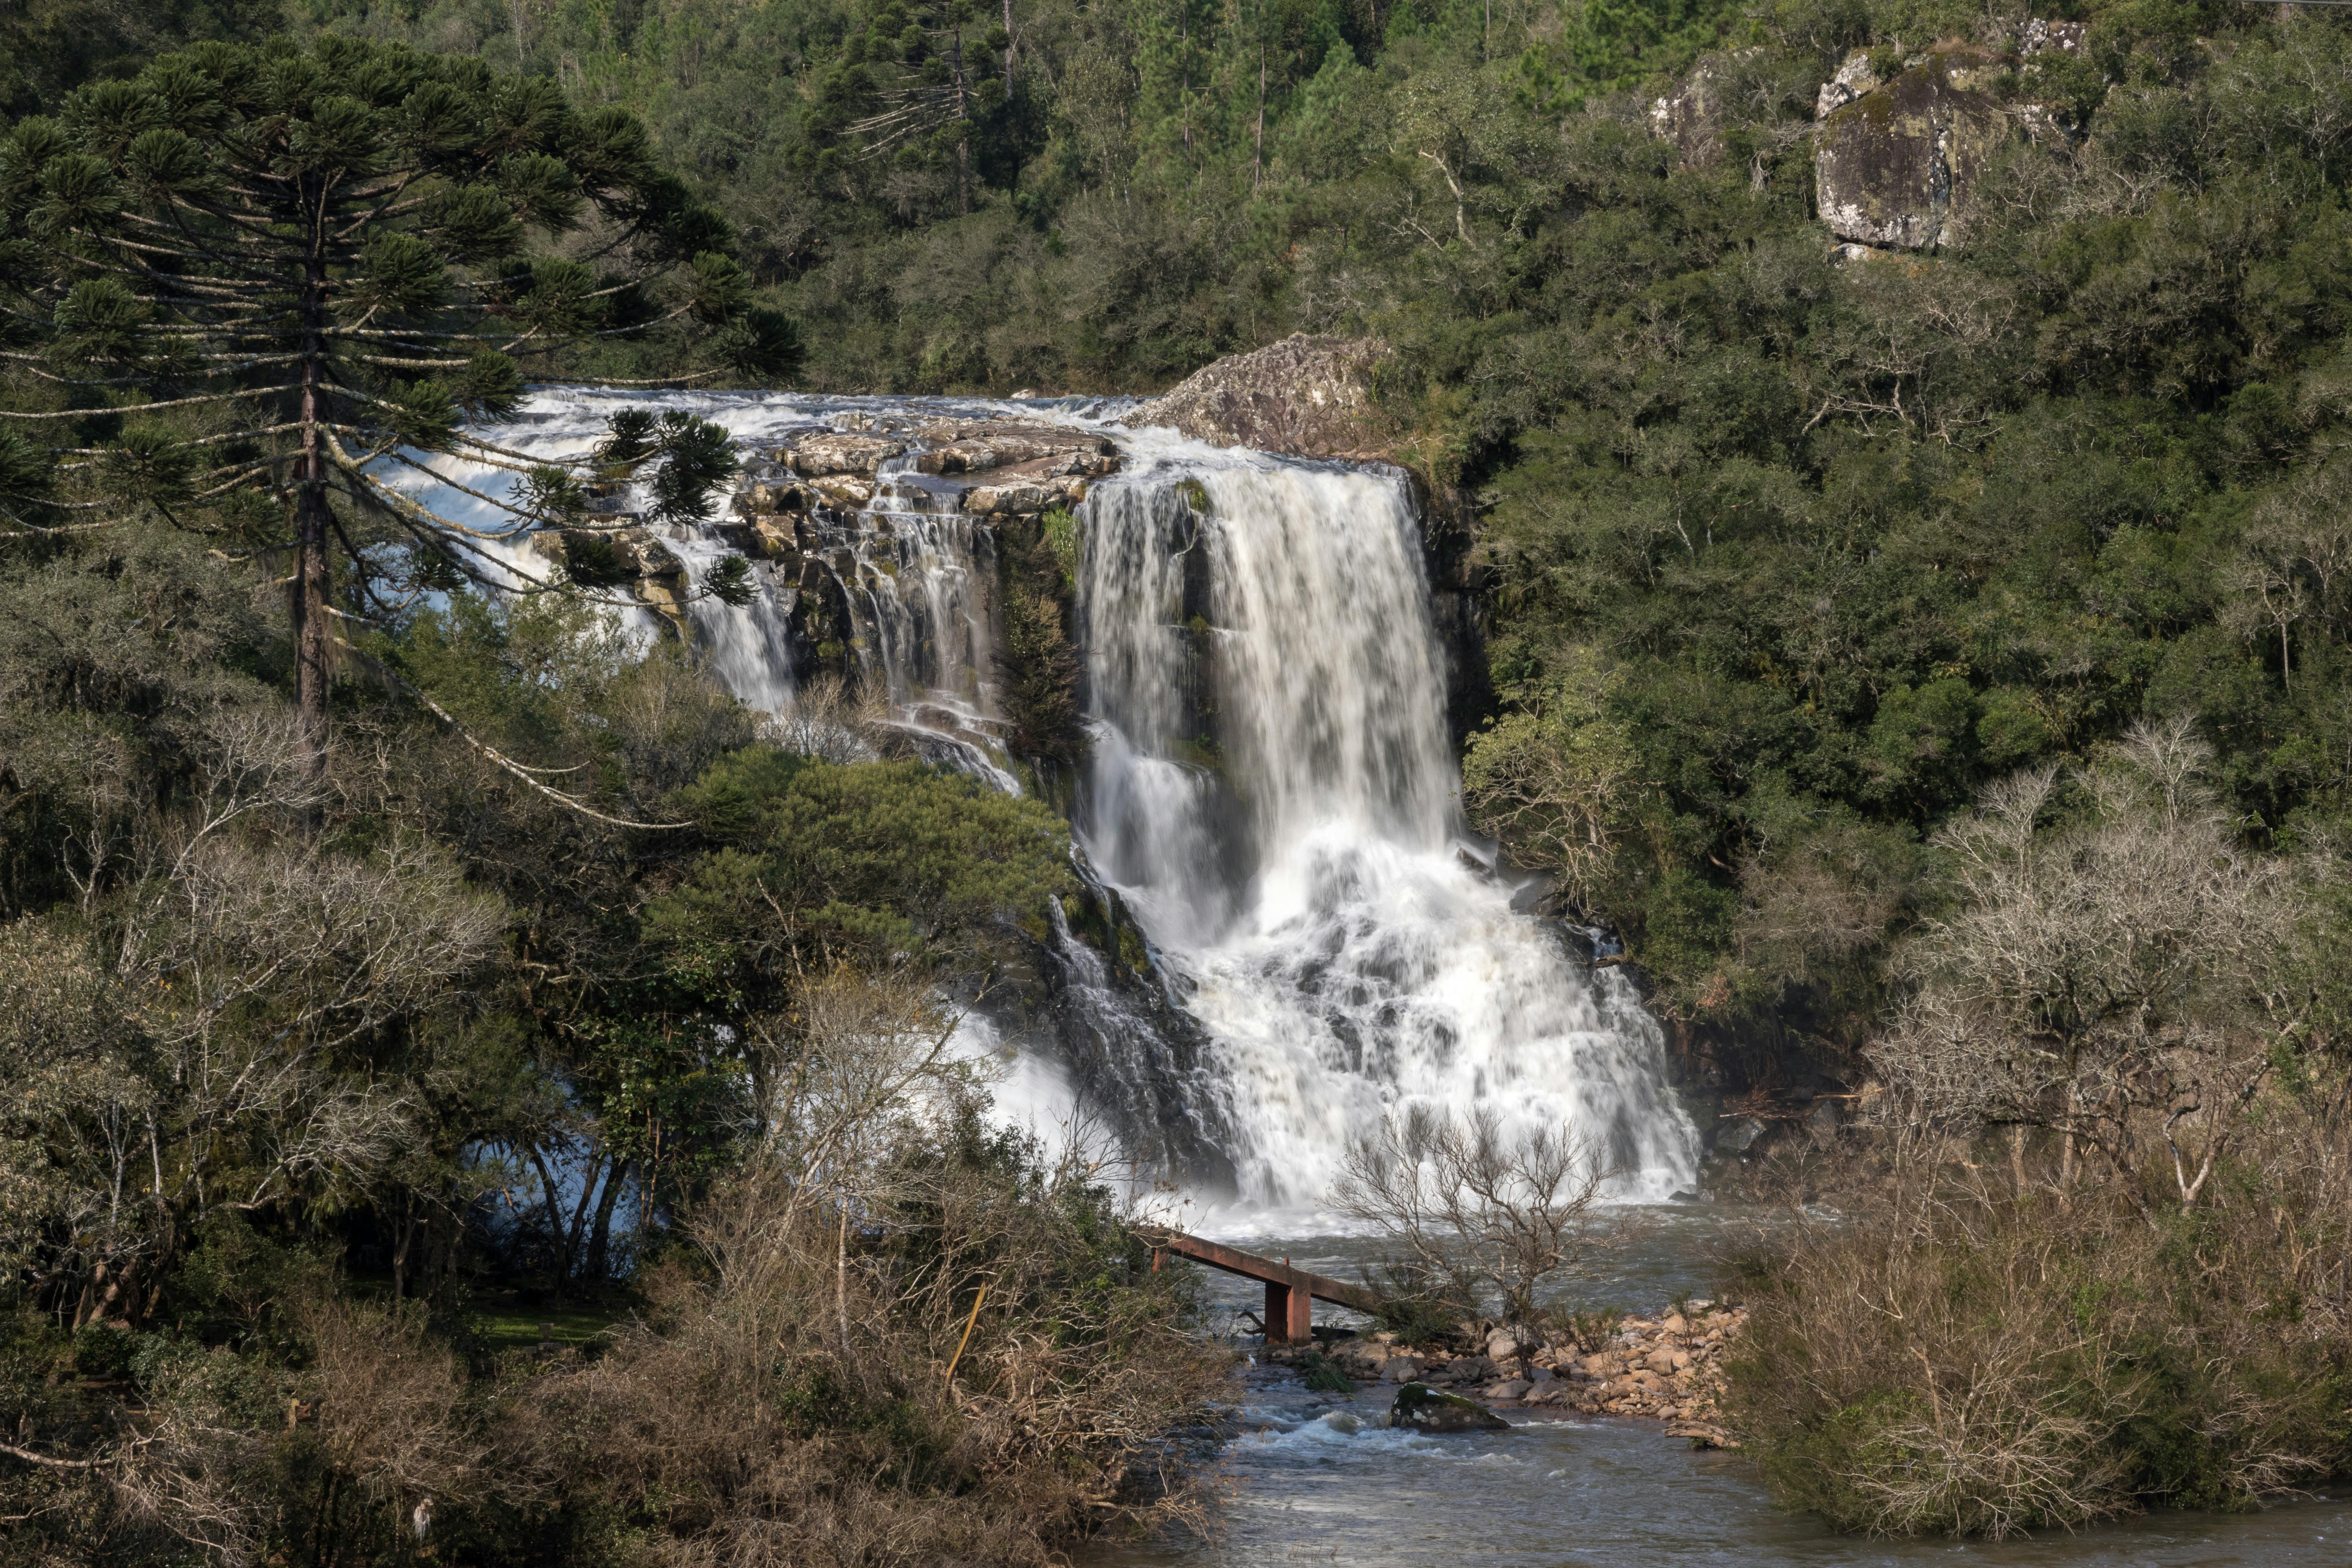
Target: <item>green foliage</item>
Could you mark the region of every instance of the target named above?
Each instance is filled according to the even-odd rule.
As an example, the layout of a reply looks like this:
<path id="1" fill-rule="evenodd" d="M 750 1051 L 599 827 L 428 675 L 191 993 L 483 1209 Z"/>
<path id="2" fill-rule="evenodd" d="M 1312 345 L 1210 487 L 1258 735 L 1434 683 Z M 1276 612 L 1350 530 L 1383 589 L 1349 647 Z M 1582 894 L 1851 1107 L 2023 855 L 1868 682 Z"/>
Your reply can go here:
<path id="1" fill-rule="evenodd" d="M 2001 1536 L 2116 1516 L 2154 1500 L 2201 1508 L 2247 1508 L 2295 1474 L 2335 1473 L 2347 1459 L 2337 1399 L 2345 1382 L 2344 1348 L 2335 1335 L 2309 1332 L 2337 1291 L 2309 1274 L 2297 1249 L 2332 1235 L 2337 1219 L 2287 1199 L 2294 1245 L 2279 1248 L 2270 1218 L 2246 1218 L 2211 1209 L 2168 1216 L 2154 1232 L 2116 1193 L 2081 1192 L 2062 1208 L 2048 1192 L 2020 1197 L 1961 1193 L 1931 1179 L 1895 1182 L 1886 1201 L 1744 1269 L 1752 1316 L 1728 1362 L 1731 1419 L 1780 1497 L 1845 1529 L 1880 1533 Z M 2289 1116 L 2260 1134 L 2273 1153 L 2312 1139 L 2329 1113 Z M 2242 1197 L 2277 1204 L 2286 1192 L 2250 1167 Z"/>
<path id="2" fill-rule="evenodd" d="M 1067 828 L 1039 801 L 1004 796 L 979 779 L 915 763 L 831 764 L 754 747 L 719 759 L 673 800 L 673 808 L 693 818 L 714 846 L 689 862 L 677 885 L 646 904 L 644 931 L 678 986 L 712 998 L 772 998 L 810 958 L 829 951 L 884 966 L 910 959 L 930 963 L 996 940 L 999 915 L 1033 915 L 1046 898 L 1069 891 Z"/>
<path id="3" fill-rule="evenodd" d="M 1075 760 L 1085 754 L 1084 716 L 1078 699 L 1080 663 L 1066 629 L 1061 601 L 1025 586 L 1015 586 L 999 608 L 1004 641 L 1005 709 L 1013 722 L 1012 747 L 1017 755 Z"/>
<path id="4" fill-rule="evenodd" d="M 1330 1358 L 1318 1350 L 1309 1349 L 1301 1358 L 1298 1366 L 1305 1387 L 1309 1391 L 1349 1395 L 1356 1393 L 1356 1385 Z"/>

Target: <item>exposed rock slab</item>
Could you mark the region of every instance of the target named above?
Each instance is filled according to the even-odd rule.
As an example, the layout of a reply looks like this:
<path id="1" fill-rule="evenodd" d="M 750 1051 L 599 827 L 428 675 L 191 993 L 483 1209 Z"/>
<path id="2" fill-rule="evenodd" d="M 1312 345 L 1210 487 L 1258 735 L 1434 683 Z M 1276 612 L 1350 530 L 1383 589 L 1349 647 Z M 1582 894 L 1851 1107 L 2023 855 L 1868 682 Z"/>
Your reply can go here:
<path id="1" fill-rule="evenodd" d="M 1832 110 L 1822 124 L 1816 148 L 1816 208 L 1832 231 L 1843 239 L 1874 246 L 1922 249 L 1960 244 L 1966 239 L 1972 199 L 1984 170 L 2007 132 L 2008 122 L 1998 105 L 1980 89 L 1990 72 L 1990 60 L 1975 51 L 1949 50 L 1929 54 L 1894 78 Z"/>
<path id="2" fill-rule="evenodd" d="M 916 465 L 920 472 L 944 476 L 982 472 L 1009 465 L 1051 461 L 1055 472 L 1090 476 L 1109 473 L 1116 465 L 1112 444 L 1106 438 L 1072 428 L 986 421 L 933 421 L 918 427 L 916 434 L 933 446 L 919 455 Z"/>
<path id="3" fill-rule="evenodd" d="M 810 478 L 835 476 L 873 476 L 883 460 L 902 455 L 905 444 L 886 437 L 864 434 L 852 431 L 838 431 L 811 436 L 792 446 L 787 462 L 795 473 Z"/>
<path id="4" fill-rule="evenodd" d="M 1723 157 L 1724 110 L 1730 65 L 1740 55 L 1710 57 L 1700 61 L 1664 95 L 1653 101 L 1648 115 L 1653 133 L 1675 146 L 1679 166 L 1692 171 L 1713 166 Z"/>
<path id="5" fill-rule="evenodd" d="M 1378 408 L 1372 393 L 1372 372 L 1388 350 L 1378 340 L 1352 340 L 1297 334 L 1260 350 L 1215 361 L 1163 395 L 1135 409 L 1124 422 L 1133 427 L 1163 426 L 1208 444 L 1310 457 L 1370 458 L 1382 456 L 1397 432 Z"/>

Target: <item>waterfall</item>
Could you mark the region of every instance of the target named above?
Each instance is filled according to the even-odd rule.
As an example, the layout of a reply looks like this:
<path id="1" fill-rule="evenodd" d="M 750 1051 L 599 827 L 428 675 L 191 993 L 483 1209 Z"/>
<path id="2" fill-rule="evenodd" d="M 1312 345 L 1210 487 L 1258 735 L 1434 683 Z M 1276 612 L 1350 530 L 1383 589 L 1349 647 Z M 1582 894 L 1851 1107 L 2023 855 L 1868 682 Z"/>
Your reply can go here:
<path id="1" fill-rule="evenodd" d="M 1619 1171 L 1626 1196 L 1661 1197 L 1694 1176 L 1696 1131 L 1666 1089 L 1661 1030 L 1620 974 L 1580 966 L 1559 926 L 1514 911 L 1511 892 L 1465 841 L 1418 520 L 1405 481 L 1392 474 L 1137 440 L 1125 473 L 1095 487 L 1083 514 L 1082 613 L 1097 743 L 1078 824 L 1089 855 L 1138 914 L 1211 1040 L 1229 1154 L 1244 1201 L 1276 1207 L 1314 1204 L 1330 1186 L 1348 1141 L 1412 1104 L 1449 1112 L 1488 1103 L 1509 1124 L 1570 1125 Z"/>
<path id="2" fill-rule="evenodd" d="M 1046 1044 L 1086 1107 L 1153 1163 L 1260 1211 L 1312 1207 L 1330 1187 L 1348 1142 L 1404 1108 L 1496 1108 L 1508 1124 L 1565 1124 L 1592 1143 L 1627 1197 L 1656 1198 L 1693 1181 L 1698 1136 L 1667 1088 L 1662 1032 L 1622 973 L 1580 962 L 1562 926 L 1513 908 L 1514 887 L 1465 831 L 1445 712 L 1445 653 L 1433 626 L 1420 525 L 1407 484 L 1393 472 L 1220 450 L 1088 421 L 1074 407 L 930 400 L 677 394 L 635 400 L 550 389 L 494 438 L 543 456 L 584 453 L 625 400 L 691 409 L 736 435 L 751 482 L 783 481 L 774 449 L 814 432 L 887 428 L 918 450 L 927 419 L 1049 419 L 1115 438 L 1125 467 L 1093 484 L 1078 513 L 1077 622 L 1092 745 L 1074 816 L 1085 912 L 1097 929 L 1136 927 L 1147 959 L 1116 963 L 1074 936 L 1058 908 L 1040 973 L 1053 998 L 1048 1040 L 1030 1040 L 1017 1093 L 1030 1104 L 1063 1103 L 1039 1087 L 1035 1044 Z M 916 750 L 1018 790 L 995 702 L 996 524 L 961 510 L 962 484 L 919 471 L 910 455 L 883 461 L 867 487 L 809 508 L 790 542 L 759 552 L 754 601 L 740 610 L 705 600 L 668 608 L 730 688 L 756 707 L 788 715 L 799 683 L 823 661 L 856 670 Z M 740 518 L 665 534 L 689 589 L 721 554 L 747 545 Z M 467 497 L 445 489 L 419 497 L 479 526 L 498 520 Z M 452 476 L 488 495 L 502 494 L 511 474 L 457 466 Z M 1019 1019 L 982 1024 L 991 1051 L 1009 1046 Z M 650 609 L 629 613 L 642 633 L 660 629 Z"/>

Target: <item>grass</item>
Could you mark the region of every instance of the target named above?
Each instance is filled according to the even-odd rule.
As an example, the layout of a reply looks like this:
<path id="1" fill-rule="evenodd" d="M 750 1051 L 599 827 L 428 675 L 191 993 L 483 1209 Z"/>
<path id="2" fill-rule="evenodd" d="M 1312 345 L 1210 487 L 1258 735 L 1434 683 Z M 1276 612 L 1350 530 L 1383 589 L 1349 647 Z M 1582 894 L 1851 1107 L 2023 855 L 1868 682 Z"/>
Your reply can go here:
<path id="1" fill-rule="evenodd" d="M 626 1315 L 626 1308 L 580 1304 L 559 1307 L 527 1307 L 512 1301 L 487 1301 L 481 1304 L 478 1333 L 492 1352 L 533 1348 L 547 1340 L 561 1347 L 583 1345 L 598 1338 Z"/>

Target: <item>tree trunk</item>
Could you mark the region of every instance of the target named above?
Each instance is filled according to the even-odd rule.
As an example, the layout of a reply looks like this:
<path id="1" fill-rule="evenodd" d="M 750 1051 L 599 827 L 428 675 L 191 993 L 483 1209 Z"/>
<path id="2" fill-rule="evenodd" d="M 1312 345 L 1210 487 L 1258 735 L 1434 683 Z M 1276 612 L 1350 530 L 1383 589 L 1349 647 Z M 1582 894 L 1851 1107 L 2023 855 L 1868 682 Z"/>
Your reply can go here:
<path id="1" fill-rule="evenodd" d="M 1180 0 L 1180 100 L 1182 142 L 1189 154 L 1192 143 L 1190 126 L 1189 43 L 1189 10 L 1191 0 Z"/>
<path id="2" fill-rule="evenodd" d="M 403 1298 L 407 1274 L 407 1263 L 417 1226 L 415 1195 L 411 1192 L 405 1204 L 398 1239 L 392 1256 L 392 1298 L 395 1302 Z"/>
<path id="3" fill-rule="evenodd" d="M 969 162 L 969 118 L 965 75 L 961 53 L 961 25 L 958 21 L 953 30 L 953 78 L 959 126 L 957 151 L 959 179 L 959 215 L 968 215 L 971 211 L 971 186 Z"/>
<path id="4" fill-rule="evenodd" d="M 1263 137 L 1266 78 L 1266 51 L 1262 44 L 1255 141 L 1252 191 L 1254 196 L 1258 193 L 1262 172 Z"/>
<path id="5" fill-rule="evenodd" d="M 568 1276 L 577 1278 L 591 1200 L 596 1194 L 601 1159 L 600 1152 L 592 1147 L 585 1160 L 582 1186 L 569 1227 L 563 1250 Z"/>
<path id="6" fill-rule="evenodd" d="M 1003 19 L 1007 39 L 1003 58 L 1004 82 L 1006 94 L 1009 100 L 1013 88 L 1013 68 L 1015 51 L 1012 0 L 1003 0 Z"/>
<path id="7" fill-rule="evenodd" d="M 584 1270 L 585 1277 L 593 1283 L 602 1284 L 608 1276 L 609 1237 L 617 1197 L 631 1166 L 628 1160 L 617 1158 L 606 1178 L 604 1189 L 599 1199 L 591 1233 Z"/>
<path id="8" fill-rule="evenodd" d="M 291 614 L 297 681 L 299 759 L 305 774 L 315 779 L 325 772 L 331 635 L 326 606 L 329 591 L 327 461 L 320 423 L 320 390 L 324 375 L 324 329 L 328 287 L 324 261 L 315 249 L 306 263 L 303 287 L 304 347 L 301 369 L 300 414 L 302 455 L 296 491 L 296 568 L 292 588 Z"/>
<path id="9" fill-rule="evenodd" d="M 555 1254 L 554 1270 L 551 1284 L 551 1291 L 560 1299 L 563 1286 L 570 1277 L 572 1258 L 562 1220 L 559 1188 L 542 1152 L 534 1145 L 529 1147 L 530 1156 L 541 1178 L 552 1248 Z"/>

